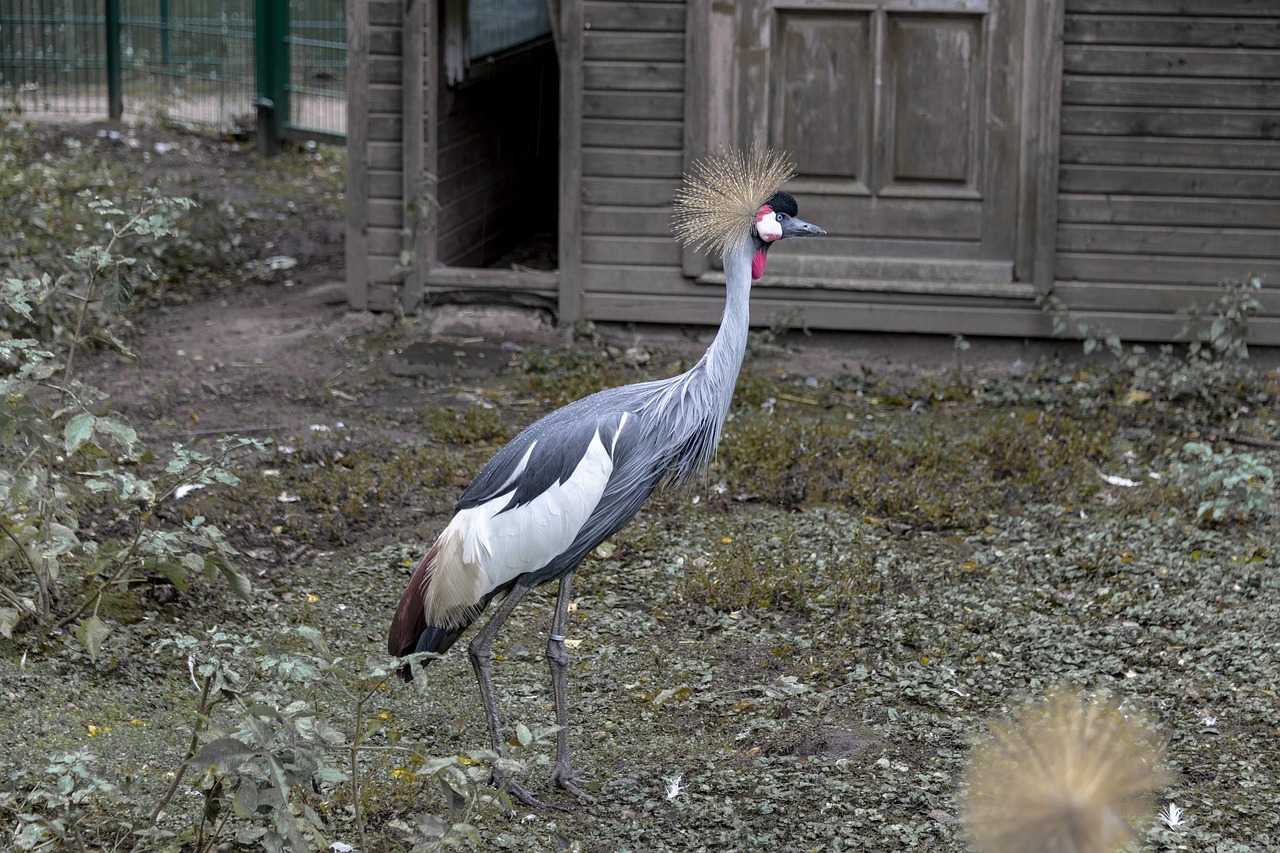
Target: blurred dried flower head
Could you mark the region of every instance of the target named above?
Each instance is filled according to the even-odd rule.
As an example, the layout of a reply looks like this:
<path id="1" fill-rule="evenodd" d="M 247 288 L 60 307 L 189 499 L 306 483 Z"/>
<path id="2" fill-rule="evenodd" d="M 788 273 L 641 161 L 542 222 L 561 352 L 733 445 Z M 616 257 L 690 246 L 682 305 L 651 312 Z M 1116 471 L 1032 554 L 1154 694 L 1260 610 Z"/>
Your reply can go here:
<path id="1" fill-rule="evenodd" d="M 1108 853 L 1119 849 L 1136 836 L 1138 824 L 1154 815 L 1153 793 L 1170 782 L 1170 776 L 1160 768 L 1165 745 L 1143 718 L 1122 711 L 1118 702 L 1106 698 L 1083 702 L 1078 693 L 1061 688 L 1040 702 L 1030 704 L 1013 719 L 992 722 L 992 736 L 974 750 L 962 803 L 963 815 L 974 849 L 980 853 Z"/>

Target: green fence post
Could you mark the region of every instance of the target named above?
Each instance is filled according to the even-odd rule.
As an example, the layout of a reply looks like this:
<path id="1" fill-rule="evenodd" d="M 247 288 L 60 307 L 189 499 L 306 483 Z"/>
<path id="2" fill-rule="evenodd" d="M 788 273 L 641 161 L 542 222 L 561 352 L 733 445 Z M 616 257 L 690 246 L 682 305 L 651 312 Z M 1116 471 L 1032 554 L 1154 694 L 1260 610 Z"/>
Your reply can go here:
<path id="1" fill-rule="evenodd" d="M 121 46 L 120 11 L 120 0 L 105 0 L 105 32 L 106 50 L 108 114 L 111 121 L 121 121 L 123 114 Z"/>
<path id="2" fill-rule="evenodd" d="M 288 0 L 255 0 L 255 65 L 258 150 L 263 157 L 272 156 L 278 152 L 284 124 L 289 118 L 288 90 L 289 74 L 289 58 L 286 40 L 288 29 Z"/>

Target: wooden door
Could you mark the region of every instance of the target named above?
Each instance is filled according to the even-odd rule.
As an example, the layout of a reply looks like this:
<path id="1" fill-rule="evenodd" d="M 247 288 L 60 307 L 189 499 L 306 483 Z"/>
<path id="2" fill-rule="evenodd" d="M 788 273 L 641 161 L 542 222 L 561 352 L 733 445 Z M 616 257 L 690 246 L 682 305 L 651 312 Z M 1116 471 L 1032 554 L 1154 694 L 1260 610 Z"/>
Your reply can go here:
<path id="1" fill-rule="evenodd" d="M 733 6 L 711 3 L 703 43 L 707 83 L 699 108 L 706 110 L 704 138 L 708 149 L 762 139 L 792 154 L 800 173 L 787 187 L 801 200 L 801 216 L 828 229 L 829 238 L 800 243 L 770 260 L 770 284 L 861 290 L 893 290 L 988 295 L 1028 295 L 1032 290 L 1015 266 L 1019 253 L 1023 163 L 1022 75 L 1025 25 L 1022 0 L 893 0 L 837 2 L 826 0 L 752 0 Z"/>

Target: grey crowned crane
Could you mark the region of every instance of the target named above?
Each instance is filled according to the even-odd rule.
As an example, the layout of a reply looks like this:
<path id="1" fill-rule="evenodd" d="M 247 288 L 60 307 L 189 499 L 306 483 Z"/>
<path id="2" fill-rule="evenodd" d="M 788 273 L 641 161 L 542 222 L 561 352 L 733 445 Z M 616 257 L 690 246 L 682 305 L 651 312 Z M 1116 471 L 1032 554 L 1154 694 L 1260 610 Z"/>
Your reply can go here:
<path id="1" fill-rule="evenodd" d="M 501 752 L 503 742 L 491 676 L 493 641 L 521 599 L 535 586 L 560 581 L 547 649 L 558 729 L 554 782 L 583 799 L 590 799 L 569 763 L 566 628 L 572 575 L 586 555 L 629 522 L 655 489 L 682 484 L 703 470 L 714 456 L 748 341 L 750 284 L 764 274 L 768 249 L 784 238 L 824 234 L 822 229 L 798 219 L 796 199 L 777 188 L 794 173 L 789 161 L 776 152 L 754 148 L 750 153 L 722 152 L 695 165 L 675 199 L 675 232 L 684 244 L 722 253 L 727 293 L 722 324 L 705 354 L 690 371 L 665 380 L 644 382 L 601 391 L 554 411 L 525 429 L 494 456 L 462 494 L 451 521 L 415 569 L 396 611 L 388 636 L 391 655 L 448 650 L 491 602 L 501 600 L 491 617 L 470 643 L 468 651 L 477 678 L 493 750 Z M 546 805 L 495 769 L 495 783 L 530 806 Z"/>

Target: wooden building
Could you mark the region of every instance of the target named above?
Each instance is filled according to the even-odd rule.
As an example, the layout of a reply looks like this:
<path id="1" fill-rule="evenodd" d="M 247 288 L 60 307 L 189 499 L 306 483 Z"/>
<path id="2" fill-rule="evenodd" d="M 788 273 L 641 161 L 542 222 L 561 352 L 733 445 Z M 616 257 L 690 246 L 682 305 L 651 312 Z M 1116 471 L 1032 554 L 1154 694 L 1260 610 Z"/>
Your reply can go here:
<path id="1" fill-rule="evenodd" d="M 787 187 L 799 198 L 802 216 L 827 228 L 830 237 L 788 244 L 771 255 L 769 272 L 752 295 L 756 322 L 798 310 L 808 328 L 1047 338 L 1051 327 L 1035 296 L 1051 289 L 1075 312 L 1131 340 L 1172 340 L 1184 325 L 1186 309 L 1214 301 L 1222 278 L 1262 277 L 1261 310 L 1250 325 L 1253 342 L 1280 346 L 1280 3 L 1268 0 L 418 0 L 350 2 L 348 294 L 353 306 L 378 310 L 461 293 L 553 307 L 561 320 L 716 324 L 723 305 L 717 270 L 704 258 L 681 250 L 670 235 L 670 203 L 691 160 L 720 146 L 762 140 L 791 153 L 801 172 Z M 505 14 L 528 17 L 545 3 L 554 11 L 504 43 L 485 28 Z"/>

